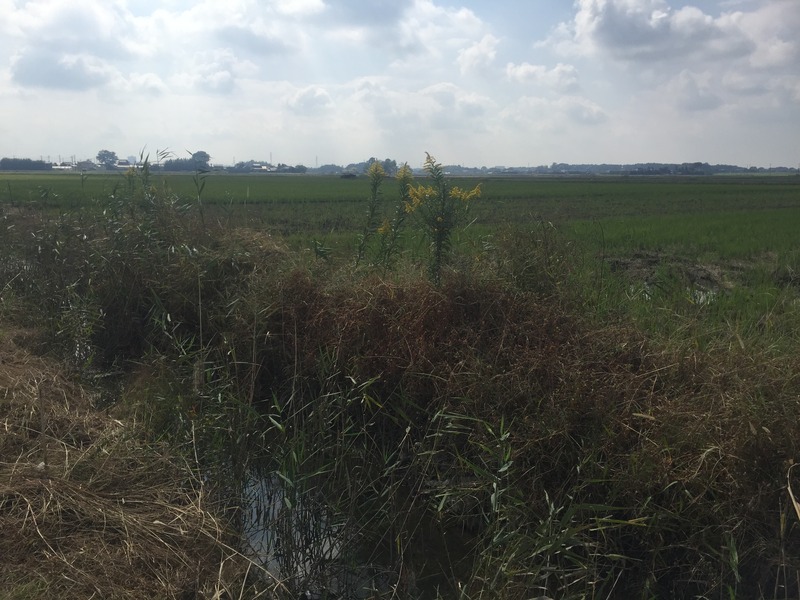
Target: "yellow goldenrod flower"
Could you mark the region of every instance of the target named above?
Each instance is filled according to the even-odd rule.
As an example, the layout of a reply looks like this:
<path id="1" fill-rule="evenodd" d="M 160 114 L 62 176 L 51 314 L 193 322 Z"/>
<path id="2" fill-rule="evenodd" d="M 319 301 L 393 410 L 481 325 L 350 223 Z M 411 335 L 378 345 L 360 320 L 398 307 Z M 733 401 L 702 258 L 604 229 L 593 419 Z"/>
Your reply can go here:
<path id="1" fill-rule="evenodd" d="M 377 232 L 381 235 L 388 235 L 391 231 L 391 225 L 388 218 L 384 218 L 383 223 L 378 227 Z"/>
<path id="2" fill-rule="evenodd" d="M 458 187 L 453 187 L 451 190 L 451 196 L 460 200 L 465 203 L 481 195 L 481 184 L 478 184 L 476 187 L 469 191 L 464 190 Z"/>
<path id="3" fill-rule="evenodd" d="M 408 193 L 410 201 L 406 203 L 406 212 L 412 212 L 427 202 L 428 199 L 434 197 L 435 191 L 431 186 L 418 186 L 416 187 L 409 188 Z"/>
<path id="4" fill-rule="evenodd" d="M 375 161 L 369 167 L 367 171 L 368 176 L 372 179 L 378 178 L 382 179 L 385 175 L 385 172 L 380 162 Z"/>
<path id="5" fill-rule="evenodd" d="M 396 178 L 401 181 L 405 181 L 410 182 L 413 178 L 413 173 L 411 169 L 407 164 L 403 164 L 398 170 L 397 173 Z"/>

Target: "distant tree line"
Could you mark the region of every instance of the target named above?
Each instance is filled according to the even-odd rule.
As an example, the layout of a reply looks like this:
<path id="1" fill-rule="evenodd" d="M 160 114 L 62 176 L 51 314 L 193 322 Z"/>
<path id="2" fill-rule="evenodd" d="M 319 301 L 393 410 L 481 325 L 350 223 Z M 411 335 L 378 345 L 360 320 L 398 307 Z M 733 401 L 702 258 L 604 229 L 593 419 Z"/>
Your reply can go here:
<path id="1" fill-rule="evenodd" d="M 184 171 L 209 170 L 211 157 L 207 152 L 201 150 L 190 154 L 191 158 L 182 158 L 172 157 L 159 164 L 151 164 L 151 168 L 155 170 L 160 169 L 167 171 Z M 127 161 L 120 161 L 115 152 L 104 149 L 98 152 L 96 159 L 98 163 L 108 169 L 112 170 L 117 168 L 121 165 L 129 166 Z M 165 151 L 163 156 L 175 156 Z M 162 157 L 161 153 L 158 157 Z"/>
<path id="2" fill-rule="evenodd" d="M 396 160 L 386 158 L 388 159 L 381 161 L 373 156 L 366 161 L 358 163 L 352 163 L 346 166 L 343 170 L 347 173 L 358 174 L 362 174 L 366 173 L 371 165 L 377 162 L 381 164 L 386 175 L 392 177 L 396 175 L 398 167 Z"/>
<path id="3" fill-rule="evenodd" d="M 459 165 L 444 165 L 445 173 L 449 175 L 526 175 L 552 174 L 563 175 L 604 174 L 633 175 L 706 175 L 729 173 L 800 173 L 800 169 L 788 167 L 742 167 L 734 165 L 699 162 L 672 163 L 598 164 L 554 163 L 550 165 L 519 167 L 466 167 Z M 252 160 L 239 162 L 223 170 L 232 173 L 270 173 L 303 174 L 307 172 L 324 175 L 337 175 L 356 177 L 365 174 L 373 163 L 380 163 L 387 176 L 394 176 L 398 169 L 397 161 L 388 158 L 381 160 L 371 156 L 368 160 L 343 166 L 332 164 L 325 164 L 316 168 L 309 168 L 301 164 L 292 166 L 282 163 L 274 165 L 269 162 Z M 206 171 L 211 170 L 211 155 L 201 150 L 191 153 L 190 158 L 177 158 L 172 152 L 164 151 L 150 167 L 154 170 L 185 172 Z M 49 161 L 6 157 L 0 159 L 0 171 L 32 171 L 53 170 L 53 165 Z M 115 152 L 103 149 L 96 155 L 96 163 L 109 170 L 127 168 L 134 163 L 120 160 Z M 91 169 L 90 161 L 84 161 L 75 168 Z"/>
<path id="4" fill-rule="evenodd" d="M 161 168 L 166 171 L 184 172 L 205 171 L 210 170 L 210 164 L 211 156 L 203 150 L 192 153 L 190 158 L 172 158 L 161 163 Z"/>
<path id="5" fill-rule="evenodd" d="M 232 173 L 245 173 L 260 172 L 290 174 L 292 173 L 299 174 L 303 174 L 307 172 L 308 168 L 301 164 L 293 166 L 282 163 L 276 165 L 266 162 L 251 160 L 237 162 L 233 167 L 229 167 L 225 170 Z"/>
<path id="6" fill-rule="evenodd" d="M 26 158 L 5 158 L 0 159 L 0 170 L 19 171 L 48 170 L 52 170 L 52 164 L 42 160 L 34 160 Z"/>

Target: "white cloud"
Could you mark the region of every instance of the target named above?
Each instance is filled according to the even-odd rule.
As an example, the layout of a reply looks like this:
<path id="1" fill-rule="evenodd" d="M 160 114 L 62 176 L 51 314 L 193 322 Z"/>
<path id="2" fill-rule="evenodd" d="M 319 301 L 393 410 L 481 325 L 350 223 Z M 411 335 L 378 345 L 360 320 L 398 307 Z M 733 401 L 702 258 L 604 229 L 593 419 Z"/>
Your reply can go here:
<path id="1" fill-rule="evenodd" d="M 766 93 L 770 90 L 760 78 L 753 77 L 752 74 L 744 74 L 741 70 L 733 69 L 724 73 L 721 80 L 722 89 L 729 93 L 737 95 L 757 95 Z"/>
<path id="2" fill-rule="evenodd" d="M 480 41 L 476 42 L 470 46 L 459 51 L 457 61 L 460 70 L 462 74 L 485 71 L 494 62 L 497 52 L 498 38 L 490 34 L 486 34 Z"/>
<path id="3" fill-rule="evenodd" d="M 722 98 L 715 93 L 709 73 L 696 74 L 684 69 L 668 86 L 669 97 L 673 97 L 677 106 L 683 111 L 703 111 L 715 109 L 723 104 Z"/>
<path id="4" fill-rule="evenodd" d="M 781 87 L 780 81 L 787 69 L 797 71 L 800 64 L 800 45 L 796 40 L 796 32 L 800 27 L 800 3 L 795 0 L 757 0 L 747 12 L 742 2 L 735 5 L 739 10 L 730 12 L 721 4 L 718 16 L 713 16 L 690 4 L 679 8 L 666 0 L 577 0 L 574 18 L 555 27 L 551 35 L 540 47 L 547 47 L 559 54 L 574 56 L 601 63 L 629 78 L 625 88 L 634 93 L 638 90 L 659 90 L 680 111 L 712 111 L 744 102 L 745 98 L 768 94 Z M 532 78 L 545 76 L 541 69 L 508 68 L 508 76 L 513 77 L 526 73 Z M 791 102 L 787 95 L 782 102 Z"/>
<path id="5" fill-rule="evenodd" d="M 739 25 L 752 41 L 755 48 L 750 57 L 750 64 L 757 68 L 796 68 L 800 61 L 800 45 L 797 34 L 800 29 L 800 3 L 795 0 L 773 0 L 765 3 L 756 10 L 748 13 L 739 13 L 736 18 Z"/>
<path id="6" fill-rule="evenodd" d="M 373 127 L 405 137 L 411 132 L 439 130 L 457 130 L 467 132 L 485 129 L 485 118 L 494 109 L 494 104 L 489 97 L 464 89 L 455 84 L 446 82 L 434 84 L 417 89 L 399 90 L 389 87 L 390 80 L 361 80 L 350 95 L 350 101 L 357 106 L 355 113 L 359 119 Z"/>
<path id="7" fill-rule="evenodd" d="M 349 0 L 345 2 L 338 0 L 329 0 L 325 5 L 324 18 L 329 25 L 331 21 L 341 24 L 346 23 L 352 25 L 374 27 L 380 29 L 393 28 L 408 10 L 412 9 L 414 5 L 413 0 Z"/>
<path id="8" fill-rule="evenodd" d="M 325 3 L 321 0 L 281 0 L 278 2 L 273 3 L 277 12 L 284 15 L 295 16 L 303 16 L 316 14 L 321 12 L 326 8 Z"/>
<path id="9" fill-rule="evenodd" d="M 80 91 L 87 90 L 104 85 L 114 77 L 115 69 L 107 62 L 94 56 L 82 54 L 58 54 L 46 51 L 26 50 L 12 60 L 11 71 L 13 79 L 16 83 L 26 86 Z"/>
<path id="10" fill-rule="evenodd" d="M 182 69 L 170 78 L 177 87 L 176 92 L 182 89 L 184 93 L 191 90 L 216 94 L 230 94 L 235 90 L 239 77 L 251 75 L 256 72 L 256 67 L 252 62 L 238 58 L 230 49 L 217 49 L 196 52 L 191 58 L 186 60 L 186 64 L 178 65 Z"/>
<path id="11" fill-rule="evenodd" d="M 603 109 L 593 101 L 582 97 L 574 96 L 565 96 L 558 99 L 556 106 L 566 115 L 575 122 L 586 125 L 595 125 L 603 122 L 607 120 L 607 115 Z"/>
<path id="12" fill-rule="evenodd" d="M 213 36 L 226 48 L 234 49 L 244 54 L 251 56 L 281 55 L 289 52 L 293 49 L 291 43 L 285 40 L 278 30 L 259 24 L 235 24 L 231 23 L 220 26 L 213 29 Z"/>
<path id="13" fill-rule="evenodd" d="M 441 126 L 448 122 L 460 123 L 466 128 L 470 127 L 470 122 L 479 117 L 483 116 L 491 103 L 487 98 L 475 93 L 467 91 L 451 83 L 439 83 L 425 88 L 419 91 L 419 95 L 424 98 L 431 98 L 434 102 L 433 111 L 427 115 L 430 126 Z"/>
<path id="14" fill-rule="evenodd" d="M 794 81 L 791 82 L 789 88 L 792 94 L 793 99 L 796 103 L 800 104 L 800 78 L 794 78 Z"/>
<path id="15" fill-rule="evenodd" d="M 577 69 L 571 65 L 560 63 L 550 69 L 545 66 L 524 62 L 519 64 L 509 63 L 506 68 L 506 76 L 513 81 L 541 86 L 564 92 L 575 92 L 579 87 Z"/>
<path id="16" fill-rule="evenodd" d="M 753 43 L 738 25 L 736 18 L 725 15 L 715 19 L 693 6 L 686 6 L 674 11 L 665 0 L 577 0 L 578 11 L 571 22 L 561 24 L 550 39 L 550 45 L 565 53 L 589 55 L 606 54 L 618 60 L 633 62 L 677 62 L 689 58 L 720 59 L 737 57 L 753 52 Z"/>
<path id="17" fill-rule="evenodd" d="M 534 96 L 524 96 L 502 112 L 503 119 L 510 123 L 515 127 L 542 132 L 562 132 L 573 124 L 593 126 L 603 123 L 608 119 L 607 113 L 596 103 L 586 98 L 579 96 L 565 96 L 554 99 Z"/>
<path id="18" fill-rule="evenodd" d="M 311 115 L 318 114 L 332 105 L 332 101 L 330 96 L 326 90 L 318 86 L 310 86 L 297 91 L 291 97 L 287 103 L 291 110 L 299 114 Z"/>
<path id="19" fill-rule="evenodd" d="M 408 60 L 415 66 L 423 65 L 449 68 L 449 56 L 454 56 L 468 44 L 485 35 L 485 25 L 471 10 L 464 8 L 455 9 L 438 6 L 431 0 L 415 0 L 412 7 L 404 15 L 398 24 L 397 35 L 397 47 L 412 52 L 398 56 L 397 63 Z M 490 37 L 487 43 L 492 43 Z"/>
<path id="20" fill-rule="evenodd" d="M 545 162 L 595 157 L 597 161 L 684 159 L 687 153 L 713 163 L 717 156 L 733 157 L 738 134 L 749 163 L 794 163 L 797 146 L 791 125 L 800 120 L 800 0 L 543 0 L 533 3 L 424 0 L 225 0 L 0 0 L 0 113 L 20 116 L 2 121 L 4 152 L 37 155 L 51 151 L 94 155 L 100 142 L 123 155 L 148 147 L 205 148 L 212 156 L 265 157 L 265 148 L 285 163 L 307 162 L 319 150 L 321 162 L 348 162 L 379 155 L 419 161 L 427 148 L 446 162 L 514 164 L 515 156 Z M 148 119 L 120 123 L 119 114 L 139 111 L 154 105 Z M 40 114 L 53 111 L 76 118 L 41 120 Z M 89 137 L 76 128 L 75 122 L 97 124 Z M 85 152 L 52 144 L 90 146 Z"/>
<path id="21" fill-rule="evenodd" d="M 148 94 L 156 96 L 163 96 L 170 90 L 160 77 L 153 73 L 132 73 L 127 80 L 127 92 L 134 92 L 142 91 Z"/>
<path id="22" fill-rule="evenodd" d="M 11 25 L 24 39 L 24 45 L 33 47 L 41 51 L 81 53 L 113 58 L 126 57 L 128 53 L 123 40 L 131 33 L 131 22 L 127 11 L 115 4 L 89 0 L 79 4 L 66 0 L 44 0 L 40 1 L 24 3 L 20 9 L 13 11 L 8 19 Z"/>

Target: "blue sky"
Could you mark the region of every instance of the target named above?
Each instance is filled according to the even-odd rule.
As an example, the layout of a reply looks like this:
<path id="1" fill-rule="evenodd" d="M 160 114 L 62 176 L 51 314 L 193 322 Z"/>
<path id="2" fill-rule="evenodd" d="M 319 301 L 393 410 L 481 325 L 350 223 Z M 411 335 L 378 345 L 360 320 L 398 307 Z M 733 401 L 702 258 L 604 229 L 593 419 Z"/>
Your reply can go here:
<path id="1" fill-rule="evenodd" d="M 205 149 L 216 163 L 269 158 L 290 164 L 345 164 L 376 156 L 420 165 L 427 150 L 443 162 L 470 166 L 698 161 L 756 166 L 798 166 L 800 155 L 800 0 L 543 0 L 160 0 L 0 0 L 0 156 L 89 158 L 105 147 L 123 156 L 169 148 L 179 153 Z"/>

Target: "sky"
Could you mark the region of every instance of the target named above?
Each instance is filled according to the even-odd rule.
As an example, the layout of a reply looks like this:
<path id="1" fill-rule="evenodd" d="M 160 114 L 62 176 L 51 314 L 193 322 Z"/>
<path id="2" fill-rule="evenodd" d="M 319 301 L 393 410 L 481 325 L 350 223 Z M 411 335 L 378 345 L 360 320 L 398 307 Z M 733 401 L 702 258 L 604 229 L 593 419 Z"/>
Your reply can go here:
<path id="1" fill-rule="evenodd" d="M 61 160 L 94 158 L 102 148 L 124 157 L 170 149 L 179 158 L 203 149 L 217 165 L 253 159 L 312 166 L 389 158 L 419 167 L 428 151 L 442 163 L 469 166 L 533 166 L 563 163 L 701 162 L 767 167 L 800 165 L 800 0 L 436 0 L 0 0 L 0 156 Z"/>

